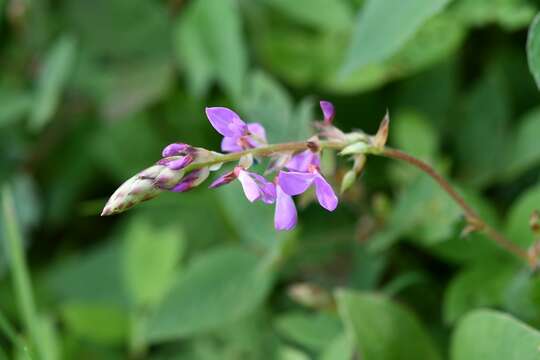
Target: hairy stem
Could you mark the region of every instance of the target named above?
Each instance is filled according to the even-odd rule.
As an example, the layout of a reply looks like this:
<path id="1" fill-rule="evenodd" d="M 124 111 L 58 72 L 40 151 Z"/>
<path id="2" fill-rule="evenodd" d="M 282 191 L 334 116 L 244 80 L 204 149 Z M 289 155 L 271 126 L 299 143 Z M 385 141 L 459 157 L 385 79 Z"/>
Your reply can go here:
<path id="1" fill-rule="evenodd" d="M 487 236 L 498 244 L 503 248 L 528 263 L 531 267 L 535 267 L 536 263 L 535 259 L 531 259 L 527 252 L 497 231 L 484 221 L 478 214 L 452 186 L 449 182 L 438 173 L 428 164 L 402 151 L 390 148 L 384 148 L 378 155 L 407 162 L 411 165 L 416 167 L 434 179 L 440 186 L 463 210 L 468 223 L 476 230 L 483 231 Z"/>

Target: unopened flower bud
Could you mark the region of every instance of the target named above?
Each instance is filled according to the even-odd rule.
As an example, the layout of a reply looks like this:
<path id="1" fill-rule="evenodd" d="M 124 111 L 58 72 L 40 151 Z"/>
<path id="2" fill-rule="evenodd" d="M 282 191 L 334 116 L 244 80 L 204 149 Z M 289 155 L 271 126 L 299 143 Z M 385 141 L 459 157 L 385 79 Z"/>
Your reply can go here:
<path id="1" fill-rule="evenodd" d="M 352 170 L 347 171 L 342 179 L 340 192 L 342 194 L 352 186 L 356 180 L 357 176 L 357 174 L 355 171 L 351 169 Z"/>
<path id="2" fill-rule="evenodd" d="M 176 171 L 169 168 L 165 165 L 159 163 L 142 171 L 125 182 L 117 189 L 109 199 L 104 208 L 101 215 L 104 216 L 111 215 L 122 212 L 130 208 L 139 203 L 153 198 L 160 194 L 163 190 L 169 189 L 178 183 L 184 175 L 183 171 Z"/>
<path id="3" fill-rule="evenodd" d="M 364 142 L 356 142 L 352 144 L 345 147 L 339 154 L 342 155 L 365 154 L 370 149 L 370 145 Z"/>
<path id="4" fill-rule="evenodd" d="M 210 171 L 208 167 L 195 170 L 190 173 L 173 187 L 170 190 L 174 192 L 185 192 L 190 190 L 194 188 L 203 182 L 208 178 Z"/>
<path id="5" fill-rule="evenodd" d="M 379 126 L 379 128 L 376 134 L 373 139 L 373 145 L 377 148 L 383 148 L 385 145 L 387 141 L 389 130 L 389 121 L 390 123 L 389 113 L 387 112 L 384 117 Z"/>

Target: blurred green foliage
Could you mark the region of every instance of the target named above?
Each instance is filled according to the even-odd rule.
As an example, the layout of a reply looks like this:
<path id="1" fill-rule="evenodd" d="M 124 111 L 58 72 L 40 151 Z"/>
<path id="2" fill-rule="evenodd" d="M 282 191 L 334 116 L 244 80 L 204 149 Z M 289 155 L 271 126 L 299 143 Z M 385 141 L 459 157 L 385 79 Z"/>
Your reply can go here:
<path id="1" fill-rule="evenodd" d="M 333 101 L 337 109 L 336 126 L 347 130 L 360 128 L 372 133 L 388 107 L 392 116 L 390 144 L 429 162 L 450 179 L 481 216 L 525 249 L 540 239 L 528 226 L 532 211 L 540 209 L 540 24 L 536 16 L 540 2 L 525 0 L 0 0 L 0 184 L 8 184 L 15 207 L 4 209 L 0 229 L 0 359 L 324 359 L 453 359 L 527 360 L 540 358 L 540 280 L 536 274 L 479 233 L 461 237 L 465 222 L 460 211 L 432 180 L 405 165 L 369 157 L 364 175 L 342 198 L 337 212 L 328 214 L 303 199 L 299 227 L 291 233 L 276 233 L 272 226 L 272 207 L 246 202 L 237 183 L 215 190 L 198 189 L 186 194 L 166 194 L 123 215 L 102 219 L 98 215 L 108 195 L 124 180 L 156 161 L 164 145 L 178 141 L 218 150 L 219 138 L 204 117 L 204 106 L 231 106 L 247 120 L 264 123 L 271 143 L 309 138 L 311 120 L 321 118 L 315 105 L 320 98 Z M 28 321 L 23 315 L 11 275 L 18 271 L 10 250 L 9 229 L 20 229 L 33 287 L 37 315 Z M 335 189 L 347 168 L 345 163 L 326 161 L 323 167 L 336 170 Z M 16 224 L 5 214 L 16 213 Z"/>

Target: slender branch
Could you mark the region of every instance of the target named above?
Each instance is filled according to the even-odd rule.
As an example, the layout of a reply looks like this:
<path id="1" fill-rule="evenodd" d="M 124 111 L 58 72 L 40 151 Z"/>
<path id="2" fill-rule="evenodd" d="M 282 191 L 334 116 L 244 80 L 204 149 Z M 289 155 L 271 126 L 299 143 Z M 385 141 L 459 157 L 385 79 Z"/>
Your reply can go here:
<path id="1" fill-rule="evenodd" d="M 490 238 L 506 250 L 525 261 L 534 269 L 536 261 L 529 256 L 527 252 L 490 226 L 478 214 L 452 186 L 449 182 L 433 169 L 429 164 L 402 151 L 395 149 L 385 147 L 381 152 L 375 154 L 385 157 L 404 161 L 418 168 L 433 178 L 441 187 L 463 210 L 468 223 L 476 230 L 481 230 Z"/>
<path id="2" fill-rule="evenodd" d="M 290 152 L 295 152 L 308 149 L 310 142 L 306 141 L 300 142 L 293 142 L 277 144 L 272 144 L 229 154 L 221 154 L 208 161 L 192 163 L 184 168 L 185 173 L 198 169 L 222 163 L 237 161 L 244 156 L 248 155 L 259 156 L 268 156 L 275 153 Z M 343 149 L 347 144 L 343 142 L 329 141 L 320 141 L 317 145 L 322 149 Z"/>

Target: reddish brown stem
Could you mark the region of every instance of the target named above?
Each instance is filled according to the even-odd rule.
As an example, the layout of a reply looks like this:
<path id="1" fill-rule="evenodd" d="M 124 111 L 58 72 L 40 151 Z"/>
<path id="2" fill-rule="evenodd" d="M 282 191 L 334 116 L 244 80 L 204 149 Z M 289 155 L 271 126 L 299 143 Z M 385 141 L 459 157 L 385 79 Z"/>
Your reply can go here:
<path id="1" fill-rule="evenodd" d="M 463 210 L 468 223 L 475 229 L 482 231 L 491 239 L 508 251 L 524 261 L 532 267 L 536 267 L 536 259 L 532 259 L 526 251 L 508 239 L 484 221 L 478 214 L 450 184 L 447 180 L 437 173 L 433 167 L 423 161 L 397 149 L 388 148 L 384 148 L 378 155 L 407 162 L 421 170 L 434 179 L 441 187 Z"/>

